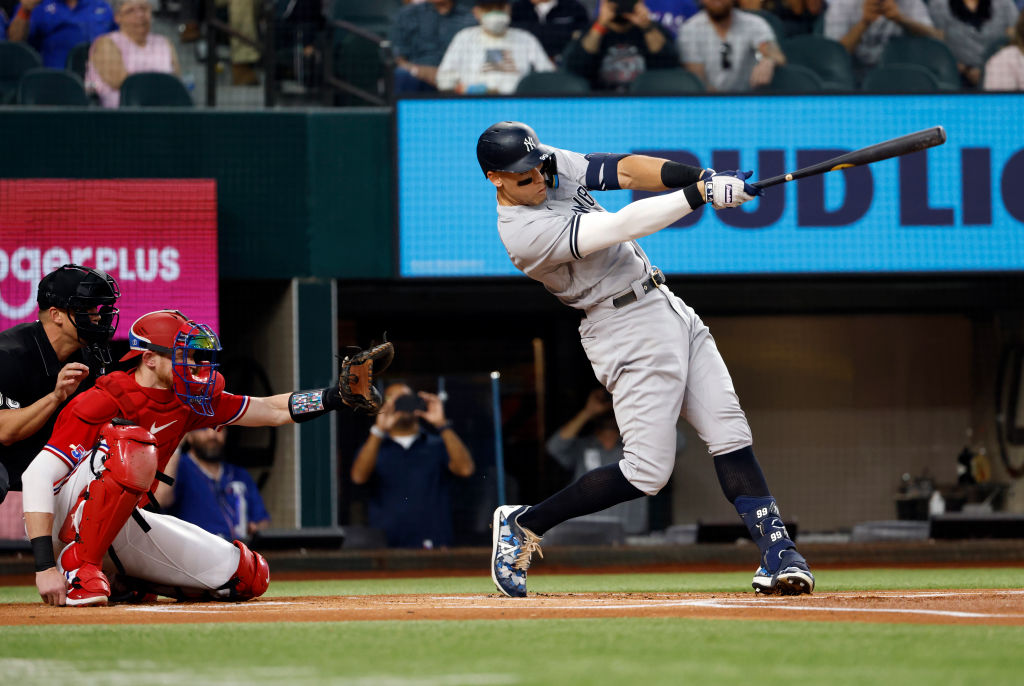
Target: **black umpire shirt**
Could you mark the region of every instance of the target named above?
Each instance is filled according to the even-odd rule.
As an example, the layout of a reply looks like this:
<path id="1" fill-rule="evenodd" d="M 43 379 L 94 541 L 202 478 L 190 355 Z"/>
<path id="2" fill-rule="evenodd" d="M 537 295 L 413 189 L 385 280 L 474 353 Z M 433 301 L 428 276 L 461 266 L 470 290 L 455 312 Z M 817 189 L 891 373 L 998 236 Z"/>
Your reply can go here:
<path id="1" fill-rule="evenodd" d="M 31 405 L 54 390 L 60 370 L 69 362 L 87 363 L 82 351 L 76 351 L 64 362 L 60 362 L 46 335 L 41 323 L 37 321 L 32 323 L 20 324 L 0 333 L 0 410 L 15 409 Z M 58 413 L 73 396 L 69 396 L 36 434 L 9 446 L 0 444 L 0 462 L 8 469 L 10 480 L 10 491 L 22 491 L 21 477 L 24 470 L 41 450 L 51 436 Z M 91 373 L 79 385 L 74 395 L 91 387 L 94 379 Z"/>

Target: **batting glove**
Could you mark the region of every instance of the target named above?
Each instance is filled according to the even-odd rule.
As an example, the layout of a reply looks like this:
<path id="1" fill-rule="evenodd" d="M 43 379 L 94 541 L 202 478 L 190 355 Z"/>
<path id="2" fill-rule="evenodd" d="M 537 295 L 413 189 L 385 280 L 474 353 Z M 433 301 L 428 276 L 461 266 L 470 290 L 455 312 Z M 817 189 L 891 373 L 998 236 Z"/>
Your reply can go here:
<path id="1" fill-rule="evenodd" d="M 763 190 L 744 181 L 752 175 L 752 171 L 733 171 L 715 172 L 706 169 L 701 178 L 705 183 L 705 193 L 707 203 L 712 204 L 715 210 L 734 207 L 763 194 Z"/>

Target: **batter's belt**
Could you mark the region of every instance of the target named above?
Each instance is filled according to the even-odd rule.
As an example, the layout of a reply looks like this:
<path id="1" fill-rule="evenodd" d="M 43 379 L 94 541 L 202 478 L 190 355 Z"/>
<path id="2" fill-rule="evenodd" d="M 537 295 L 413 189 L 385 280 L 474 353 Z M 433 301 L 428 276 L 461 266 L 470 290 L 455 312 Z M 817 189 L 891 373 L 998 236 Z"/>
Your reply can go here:
<path id="1" fill-rule="evenodd" d="M 622 308 L 637 301 L 656 288 L 666 282 L 666 278 L 662 271 L 655 267 L 647 278 L 637 280 L 632 282 L 629 289 L 592 307 L 585 312 L 588 319 L 597 319 L 610 314 L 613 310 Z"/>

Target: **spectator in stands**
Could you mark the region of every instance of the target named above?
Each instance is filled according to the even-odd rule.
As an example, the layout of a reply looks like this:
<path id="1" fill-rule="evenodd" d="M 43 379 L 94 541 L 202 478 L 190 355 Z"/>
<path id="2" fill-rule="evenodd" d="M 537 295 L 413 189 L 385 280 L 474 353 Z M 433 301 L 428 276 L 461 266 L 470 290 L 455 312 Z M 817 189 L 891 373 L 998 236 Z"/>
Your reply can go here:
<path id="1" fill-rule="evenodd" d="M 577 0 L 513 0 L 511 7 L 511 27 L 531 32 L 537 38 L 552 61 L 557 63 L 569 42 L 583 32 L 590 23 L 590 17 L 585 7 Z"/>
<path id="2" fill-rule="evenodd" d="M 232 84 L 244 86 L 256 85 L 260 83 L 255 66 L 260 60 L 260 49 L 232 36 L 230 43 L 230 57 L 232 64 Z M 254 41 L 258 41 L 257 24 L 257 0 L 215 0 L 216 7 L 228 7 L 228 25 L 233 31 Z M 179 39 L 183 44 L 198 41 L 202 36 L 199 20 L 200 10 L 205 0 L 181 0 L 179 15 L 181 22 Z"/>
<path id="3" fill-rule="evenodd" d="M 468 477 L 474 472 L 475 466 L 471 455 L 446 418 L 442 402 L 437 395 L 421 392 L 417 396 L 406 384 L 391 384 L 385 391 L 385 401 L 367 440 L 360 449 L 351 467 L 351 477 L 354 484 L 370 484 L 369 525 L 384 531 L 389 547 L 433 548 L 451 545 L 453 536 L 450 491 L 451 476 Z"/>
<path id="4" fill-rule="evenodd" d="M 554 66 L 536 37 L 524 30 L 511 28 L 509 6 L 506 0 L 477 0 L 472 12 L 481 25 L 462 29 L 453 39 L 447 49 L 437 71 L 437 88 L 441 91 L 452 91 L 462 94 L 509 94 L 514 92 L 519 81 L 531 71 L 543 72 L 554 70 Z"/>
<path id="5" fill-rule="evenodd" d="M 254 532 L 264 529 L 269 525 L 270 519 L 257 486 L 246 469 L 225 461 L 225 448 L 227 429 L 206 428 L 188 432 L 180 449 L 168 462 L 164 473 L 174 479 L 173 486 L 161 482 L 154 496 L 164 511 L 229 541 L 236 539 L 248 542 Z"/>
<path id="6" fill-rule="evenodd" d="M 394 72 L 394 93 L 436 91 L 437 69 L 451 41 L 460 30 L 475 25 L 476 21 L 472 13 L 452 0 L 429 0 L 407 5 L 398 12 L 391 30 L 392 49 L 396 60 L 396 68 Z"/>
<path id="7" fill-rule="evenodd" d="M 117 30 L 112 10 L 105 0 L 23 0 L 18 6 L 8 28 L 8 39 L 12 41 L 25 41 L 39 53 L 45 67 L 64 69 L 68 55 L 73 47 L 81 43 L 91 42 L 99 36 Z"/>
<path id="8" fill-rule="evenodd" d="M 942 35 L 935 28 L 923 0 L 830 0 L 825 13 L 824 36 L 840 42 L 855 58 L 855 69 L 860 72 L 877 65 L 887 42 L 893 37 L 904 34 L 924 36 L 942 40 Z"/>
<path id="9" fill-rule="evenodd" d="M 158 72 L 171 73 L 180 76 L 180 68 L 175 48 L 167 38 L 151 33 L 152 21 L 152 8 L 148 0 L 114 0 L 115 17 L 119 30 L 99 37 L 91 45 L 85 80 L 87 89 L 98 94 L 103 107 L 116 108 L 119 104 L 120 88 L 127 75 L 139 72 Z"/>
<path id="10" fill-rule="evenodd" d="M 752 9 L 760 9 L 773 14 L 781 21 L 783 29 L 782 35 L 776 36 L 779 40 L 794 36 L 814 33 L 816 24 L 822 17 L 826 4 L 824 0 L 764 0 L 763 3 L 758 2 L 759 7 Z"/>
<path id="11" fill-rule="evenodd" d="M 659 24 L 674 40 L 685 21 L 696 14 L 700 9 L 699 0 L 646 0 L 646 4 L 653 20 Z"/>
<path id="12" fill-rule="evenodd" d="M 676 67 L 678 58 L 673 44 L 664 30 L 654 21 L 647 7 L 642 0 L 622 0 L 618 3 L 608 0 L 602 0 L 598 10 L 598 18 L 585 34 L 570 44 L 565 57 L 565 68 L 588 79 L 593 89 L 625 91 L 641 72 L 648 70 Z"/>
<path id="13" fill-rule="evenodd" d="M 728 92 L 741 92 L 769 84 L 776 65 L 785 63 L 785 58 L 776 41 L 775 33 L 765 19 L 753 13 L 733 10 L 732 0 L 702 0 L 703 10 L 684 23 L 677 39 L 681 60 L 686 69 L 699 77 L 709 91 Z"/>
<path id="14" fill-rule="evenodd" d="M 1005 38 L 1010 32 L 1019 13 L 1013 0 L 929 0 L 928 9 L 935 27 L 942 33 L 946 42 L 955 56 L 964 86 L 973 88 L 979 85 L 985 50 L 995 40 Z"/>
<path id="15" fill-rule="evenodd" d="M 1000 50 L 990 58 L 986 65 L 983 86 L 985 90 L 1006 91 L 1024 91 L 1024 11 L 1020 11 L 1014 28 L 1012 44 Z"/>

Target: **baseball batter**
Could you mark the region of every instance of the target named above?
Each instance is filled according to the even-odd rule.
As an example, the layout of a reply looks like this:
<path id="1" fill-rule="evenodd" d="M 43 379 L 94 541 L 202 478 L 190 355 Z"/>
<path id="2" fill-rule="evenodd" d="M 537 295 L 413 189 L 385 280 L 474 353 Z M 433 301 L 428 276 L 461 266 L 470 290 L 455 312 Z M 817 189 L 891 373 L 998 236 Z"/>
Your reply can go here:
<path id="1" fill-rule="evenodd" d="M 664 277 L 634 240 L 663 229 L 707 202 L 717 209 L 735 207 L 761 193 L 745 181 L 750 172 L 716 172 L 640 155 L 595 153 L 586 155 L 542 145 L 531 127 L 519 122 L 500 122 L 487 129 L 478 139 L 477 156 L 483 172 L 496 189 L 499 235 L 516 267 L 551 291 L 559 300 L 585 314 L 579 329 L 582 343 L 598 379 L 612 395 L 614 411 L 625 449 L 622 461 L 587 472 L 568 487 L 534 506 L 501 505 L 493 516 L 492 580 L 504 595 L 525 597 L 527 570 L 545 532 L 561 522 L 646 495 L 654 495 L 667 483 L 675 463 L 676 421 L 681 412 L 709 447 L 725 497 L 734 505 L 762 553 L 752 584 L 757 593 L 796 594 L 813 592 L 814 578 L 785 528 L 753 450 L 751 433 L 726 367 L 708 329 L 694 311 L 666 287 Z M 636 201 L 613 213 L 603 210 L 590 191 L 622 189 L 653 191 L 680 190 Z"/>
<path id="2" fill-rule="evenodd" d="M 226 393 L 216 360 L 221 348 L 216 332 L 171 309 L 147 314 L 135 321 L 128 336 L 131 350 L 121 361 L 135 357 L 138 366 L 130 373 L 114 372 L 98 379 L 94 388 L 78 396 L 61 412 L 50 440 L 24 473 L 24 505 L 26 526 L 36 560 L 36 584 L 43 601 L 53 605 L 107 604 L 113 591 L 102 563 L 107 553 L 121 580 L 127 584 L 128 597 L 156 594 L 185 599 L 243 600 L 260 596 L 270 584 L 267 561 L 240 541 L 229 542 L 177 518 L 137 507 L 153 503 L 153 492 L 167 462 L 185 434 L 193 429 L 231 425 L 273 426 L 310 420 L 349 403 L 338 387 L 264 397 L 251 397 Z"/>

